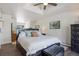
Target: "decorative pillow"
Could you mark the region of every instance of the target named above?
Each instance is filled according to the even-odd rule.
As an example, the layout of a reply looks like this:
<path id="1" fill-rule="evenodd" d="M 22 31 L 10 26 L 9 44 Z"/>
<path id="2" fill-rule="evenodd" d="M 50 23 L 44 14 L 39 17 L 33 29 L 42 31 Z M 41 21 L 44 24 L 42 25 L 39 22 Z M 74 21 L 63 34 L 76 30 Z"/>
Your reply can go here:
<path id="1" fill-rule="evenodd" d="M 34 37 L 38 37 L 38 33 L 36 32 L 31 32 L 31 36 Z"/>
<path id="2" fill-rule="evenodd" d="M 25 31 L 27 37 L 31 37 L 31 31 Z"/>
<path id="3" fill-rule="evenodd" d="M 42 36 L 41 32 L 37 31 L 39 32 L 37 32 L 38 36 Z"/>

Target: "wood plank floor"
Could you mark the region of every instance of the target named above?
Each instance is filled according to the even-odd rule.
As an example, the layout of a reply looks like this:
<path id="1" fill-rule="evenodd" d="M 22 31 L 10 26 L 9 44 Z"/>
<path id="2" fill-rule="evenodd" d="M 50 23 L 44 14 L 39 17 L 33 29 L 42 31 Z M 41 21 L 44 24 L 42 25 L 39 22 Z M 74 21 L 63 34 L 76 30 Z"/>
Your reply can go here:
<path id="1" fill-rule="evenodd" d="M 10 43 L 11 44 L 6 44 L 1 46 L 0 52 L 0 56 L 22 56 L 20 52 L 21 51 L 17 51 L 19 50 L 15 47 L 17 46 L 15 46 Z"/>
<path id="2" fill-rule="evenodd" d="M 0 56 L 22 56 L 20 52 L 16 47 L 17 46 L 15 46 L 10 43 L 11 44 L 6 44 L 1 46 L 0 52 Z M 79 56 L 79 54 L 70 50 L 71 49 L 69 49 L 65 51 L 65 56 Z"/>

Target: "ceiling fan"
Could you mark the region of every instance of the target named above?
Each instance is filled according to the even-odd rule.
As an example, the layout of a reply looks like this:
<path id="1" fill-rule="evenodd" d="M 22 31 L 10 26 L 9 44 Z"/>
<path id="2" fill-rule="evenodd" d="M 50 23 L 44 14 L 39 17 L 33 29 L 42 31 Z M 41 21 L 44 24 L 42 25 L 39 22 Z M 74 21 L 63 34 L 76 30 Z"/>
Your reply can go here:
<path id="1" fill-rule="evenodd" d="M 43 9 L 46 10 L 47 5 L 56 6 L 57 6 L 57 3 L 38 3 L 33 5 L 36 6 L 43 4 L 41 5 L 44 5 Z"/>

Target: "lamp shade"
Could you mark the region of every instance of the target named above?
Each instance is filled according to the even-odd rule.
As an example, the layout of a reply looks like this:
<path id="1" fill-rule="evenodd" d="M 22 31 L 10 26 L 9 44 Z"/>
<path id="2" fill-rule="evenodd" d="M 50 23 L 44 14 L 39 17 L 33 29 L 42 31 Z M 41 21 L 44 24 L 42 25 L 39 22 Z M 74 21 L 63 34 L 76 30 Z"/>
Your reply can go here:
<path id="1" fill-rule="evenodd" d="M 47 27 L 42 26 L 44 27 L 41 28 L 41 32 L 43 33 L 47 33 Z"/>

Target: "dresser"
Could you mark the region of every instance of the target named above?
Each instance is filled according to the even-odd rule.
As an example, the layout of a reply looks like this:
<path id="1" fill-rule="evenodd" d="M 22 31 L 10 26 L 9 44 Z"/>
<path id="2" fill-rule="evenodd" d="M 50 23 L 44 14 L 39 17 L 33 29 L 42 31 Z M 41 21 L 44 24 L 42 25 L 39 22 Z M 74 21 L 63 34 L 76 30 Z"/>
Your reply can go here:
<path id="1" fill-rule="evenodd" d="M 71 50 L 79 53 L 79 24 L 72 24 L 71 27 Z"/>
<path id="2" fill-rule="evenodd" d="M 12 41 L 13 43 L 16 42 L 16 32 L 12 32 Z"/>

